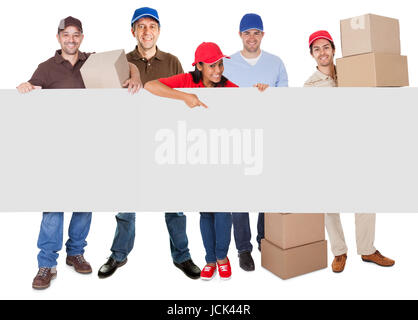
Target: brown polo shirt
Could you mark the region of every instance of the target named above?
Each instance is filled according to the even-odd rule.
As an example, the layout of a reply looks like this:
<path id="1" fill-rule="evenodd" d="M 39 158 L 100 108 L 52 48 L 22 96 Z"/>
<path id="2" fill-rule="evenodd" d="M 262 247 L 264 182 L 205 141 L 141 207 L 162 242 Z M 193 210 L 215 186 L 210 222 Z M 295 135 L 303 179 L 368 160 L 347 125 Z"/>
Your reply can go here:
<path id="1" fill-rule="evenodd" d="M 137 45 L 134 50 L 130 52 L 126 55 L 129 62 L 135 64 L 139 70 L 140 74 L 141 80 L 144 84 L 149 81 L 168 77 L 179 74 L 184 73 L 183 69 L 179 60 L 177 57 L 171 54 L 161 51 L 157 48 L 156 54 L 149 60 L 141 56 L 137 49 Z"/>
<path id="2" fill-rule="evenodd" d="M 57 50 L 54 57 L 51 58 L 40 64 L 29 81 L 33 85 L 42 87 L 42 89 L 56 89 L 79 88 L 85 88 L 85 86 L 80 71 L 80 69 L 90 55 L 90 53 L 79 52 L 78 60 L 74 66 L 68 61 L 61 56 L 61 50 Z"/>

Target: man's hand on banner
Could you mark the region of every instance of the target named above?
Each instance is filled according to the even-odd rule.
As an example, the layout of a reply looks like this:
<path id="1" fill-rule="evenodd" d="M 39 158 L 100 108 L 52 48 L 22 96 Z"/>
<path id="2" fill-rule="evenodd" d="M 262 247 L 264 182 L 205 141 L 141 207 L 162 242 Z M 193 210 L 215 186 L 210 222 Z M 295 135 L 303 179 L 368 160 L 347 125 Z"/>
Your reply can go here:
<path id="1" fill-rule="evenodd" d="M 35 86 L 28 82 L 25 82 L 21 84 L 17 87 L 17 90 L 21 93 L 27 93 L 33 90 L 40 89 L 42 88 L 39 86 Z"/>
<path id="2" fill-rule="evenodd" d="M 259 91 L 262 92 L 266 90 L 269 86 L 268 84 L 266 84 L 258 83 L 252 86 L 258 88 Z"/>

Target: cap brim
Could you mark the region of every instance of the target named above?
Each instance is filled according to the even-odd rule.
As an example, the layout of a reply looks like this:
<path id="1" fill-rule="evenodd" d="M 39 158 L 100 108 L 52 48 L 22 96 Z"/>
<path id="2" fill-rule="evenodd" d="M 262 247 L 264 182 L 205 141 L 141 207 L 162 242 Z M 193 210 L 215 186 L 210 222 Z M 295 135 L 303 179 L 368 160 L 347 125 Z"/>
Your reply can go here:
<path id="1" fill-rule="evenodd" d="M 213 64 L 224 58 L 231 59 L 230 56 L 228 56 L 224 55 L 220 57 L 213 61 L 200 61 L 207 64 Z M 192 66 L 194 66 L 199 62 L 194 62 L 193 61 Z"/>
<path id="2" fill-rule="evenodd" d="M 59 27 L 58 30 L 61 31 L 65 30 L 67 27 L 71 26 L 75 27 L 82 33 L 83 33 L 83 29 L 79 26 L 75 24 L 71 24 L 71 23 L 67 25 L 63 28 Z"/>
<path id="3" fill-rule="evenodd" d="M 264 30 L 259 28 L 253 27 L 249 27 L 251 28 L 247 28 L 243 30 L 240 30 L 241 33 L 246 31 L 251 30 L 253 29 L 258 30 L 262 32 L 264 32 Z"/>
<path id="4" fill-rule="evenodd" d="M 328 37 L 324 36 L 318 36 L 316 37 L 309 42 L 309 48 L 313 43 L 315 41 L 321 39 L 325 39 L 333 43 L 333 40 Z"/>

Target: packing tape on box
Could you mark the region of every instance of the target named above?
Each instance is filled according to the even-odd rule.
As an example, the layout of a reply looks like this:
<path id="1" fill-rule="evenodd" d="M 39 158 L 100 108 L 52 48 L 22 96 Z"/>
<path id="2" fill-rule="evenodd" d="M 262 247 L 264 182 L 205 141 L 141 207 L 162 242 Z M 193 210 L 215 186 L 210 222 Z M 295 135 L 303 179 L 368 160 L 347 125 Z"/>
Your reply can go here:
<path id="1" fill-rule="evenodd" d="M 83 90 L 39 90 L 23 95 L 14 90 L 0 90 L 0 210 L 4 212 L 33 211 L 156 211 L 209 211 L 324 212 L 418 212 L 418 127 L 417 88 L 270 88 L 261 93 L 256 88 L 186 89 L 195 94 L 210 107 L 189 109 L 182 101 L 159 98 L 145 91 L 132 95 L 123 89 Z"/>

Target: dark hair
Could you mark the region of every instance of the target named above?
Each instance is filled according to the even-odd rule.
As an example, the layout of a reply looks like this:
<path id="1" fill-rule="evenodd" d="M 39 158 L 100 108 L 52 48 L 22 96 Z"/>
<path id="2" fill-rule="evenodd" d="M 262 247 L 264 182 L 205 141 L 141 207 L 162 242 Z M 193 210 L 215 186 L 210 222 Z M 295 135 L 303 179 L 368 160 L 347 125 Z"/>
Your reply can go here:
<path id="1" fill-rule="evenodd" d="M 335 44 L 331 41 L 328 40 L 330 43 L 333 50 L 335 50 Z M 312 55 L 313 51 L 313 41 L 310 46 L 310 52 Z"/>
<path id="2" fill-rule="evenodd" d="M 188 72 L 192 75 L 193 81 L 194 83 L 198 84 L 203 78 L 202 72 L 199 70 L 198 69 L 196 65 L 194 71 Z M 216 83 L 214 83 L 214 87 L 225 87 L 228 80 L 227 78 L 222 75 L 221 78 L 220 82 Z M 204 64 L 201 62 L 198 63 L 202 66 Z"/>

